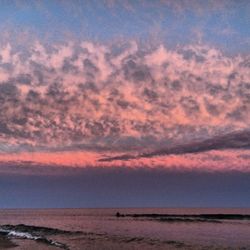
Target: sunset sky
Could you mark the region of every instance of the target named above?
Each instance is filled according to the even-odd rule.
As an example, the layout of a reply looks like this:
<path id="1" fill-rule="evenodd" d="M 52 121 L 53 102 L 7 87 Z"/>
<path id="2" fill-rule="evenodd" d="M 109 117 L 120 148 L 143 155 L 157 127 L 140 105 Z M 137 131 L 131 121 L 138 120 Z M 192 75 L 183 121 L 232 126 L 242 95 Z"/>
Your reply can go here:
<path id="1" fill-rule="evenodd" d="M 197 1 L 187 0 L 148 0 L 58 1 L 0 0 L 0 187 L 1 207 L 59 207 L 146 206 L 250 206 L 250 2 L 246 0 Z"/>

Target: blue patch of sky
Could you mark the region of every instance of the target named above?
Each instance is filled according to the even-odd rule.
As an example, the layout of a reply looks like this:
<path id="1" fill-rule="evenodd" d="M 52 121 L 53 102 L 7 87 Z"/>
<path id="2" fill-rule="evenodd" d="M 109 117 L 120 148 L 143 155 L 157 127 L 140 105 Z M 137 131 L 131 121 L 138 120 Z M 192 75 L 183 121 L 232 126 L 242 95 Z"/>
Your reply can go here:
<path id="1" fill-rule="evenodd" d="M 241 4 L 234 3 L 224 10 L 207 11 L 203 15 L 197 14 L 195 9 L 190 8 L 178 16 L 175 12 L 165 5 L 153 8 L 144 5 L 139 1 L 131 2 L 133 9 L 127 9 L 119 2 L 111 7 L 107 7 L 105 3 L 101 1 L 77 1 L 75 5 L 63 4 L 58 1 L 47 1 L 42 2 L 39 6 L 26 1 L 18 7 L 13 2 L 1 1 L 0 16 L 1 28 L 6 22 L 6 25 L 10 24 L 18 30 L 26 29 L 31 31 L 41 38 L 45 36 L 55 39 L 62 38 L 67 33 L 72 33 L 76 38 L 83 39 L 94 39 L 104 41 L 111 40 L 116 37 L 123 37 L 127 39 L 134 38 L 146 38 L 153 35 L 158 36 L 166 42 L 172 45 L 189 43 L 195 41 L 195 30 L 200 30 L 203 35 L 203 41 L 225 47 L 230 50 L 240 50 L 245 49 L 250 46 L 246 42 L 244 48 L 239 47 L 239 42 L 243 43 L 249 39 L 250 35 L 249 17 L 248 8 L 244 8 L 248 2 L 242 1 Z M 232 30 L 232 34 L 221 32 L 226 29 Z"/>

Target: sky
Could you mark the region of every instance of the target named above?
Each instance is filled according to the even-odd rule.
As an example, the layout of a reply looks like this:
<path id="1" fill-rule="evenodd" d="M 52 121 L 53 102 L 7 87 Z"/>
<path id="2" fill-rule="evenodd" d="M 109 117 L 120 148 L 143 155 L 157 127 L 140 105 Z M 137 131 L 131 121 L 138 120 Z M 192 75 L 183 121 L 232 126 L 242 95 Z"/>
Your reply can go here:
<path id="1" fill-rule="evenodd" d="M 142 0 L 58 1 L 0 0 L 0 179 L 1 207 L 70 207 L 167 206 L 246 207 L 250 205 L 250 141 L 250 3 L 246 0 L 197 1 L 187 0 Z"/>

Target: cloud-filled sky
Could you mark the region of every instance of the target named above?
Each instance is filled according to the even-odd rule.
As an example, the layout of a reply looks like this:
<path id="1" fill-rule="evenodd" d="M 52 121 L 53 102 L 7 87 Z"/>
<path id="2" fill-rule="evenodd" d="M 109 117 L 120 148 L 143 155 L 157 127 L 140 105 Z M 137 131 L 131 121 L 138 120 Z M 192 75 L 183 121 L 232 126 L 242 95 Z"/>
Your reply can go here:
<path id="1" fill-rule="evenodd" d="M 115 171 L 116 168 L 143 169 L 174 171 L 207 172 L 227 172 L 236 171 L 247 175 L 250 171 L 250 1 L 213 1 L 160 0 L 152 1 L 141 0 L 65 1 L 6 1 L 2 0 L 0 11 L 0 148 L 0 174 L 31 175 L 43 175 L 43 168 L 47 176 L 54 175 L 54 168 L 62 169 L 67 173 L 69 167 L 80 168 L 96 168 L 95 175 L 100 168 L 108 168 Z"/>

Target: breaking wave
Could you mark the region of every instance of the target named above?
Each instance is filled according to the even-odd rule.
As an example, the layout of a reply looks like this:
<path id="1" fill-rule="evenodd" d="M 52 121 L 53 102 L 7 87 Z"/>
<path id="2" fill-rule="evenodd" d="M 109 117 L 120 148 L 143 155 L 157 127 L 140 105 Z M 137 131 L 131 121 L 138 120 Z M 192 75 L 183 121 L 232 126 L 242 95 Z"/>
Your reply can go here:
<path id="1" fill-rule="evenodd" d="M 70 234 L 79 233 L 81 232 L 76 232 L 66 231 L 58 229 L 43 227 L 30 226 L 21 224 L 17 225 L 6 225 L 0 226 L 0 235 L 3 235 L 9 238 L 13 238 L 24 239 L 32 240 L 43 243 L 48 245 L 57 247 L 62 249 L 69 250 L 69 248 L 66 244 L 56 241 L 53 240 L 46 237 L 47 235 L 66 234 Z"/>

